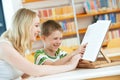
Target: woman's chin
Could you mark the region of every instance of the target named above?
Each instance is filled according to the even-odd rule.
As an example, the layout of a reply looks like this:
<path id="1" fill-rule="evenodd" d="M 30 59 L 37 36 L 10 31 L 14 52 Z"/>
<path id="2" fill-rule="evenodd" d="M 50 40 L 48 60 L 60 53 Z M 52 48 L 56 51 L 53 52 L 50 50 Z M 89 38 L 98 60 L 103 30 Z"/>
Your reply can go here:
<path id="1" fill-rule="evenodd" d="M 37 39 L 35 38 L 30 40 L 33 42 L 37 41 Z"/>

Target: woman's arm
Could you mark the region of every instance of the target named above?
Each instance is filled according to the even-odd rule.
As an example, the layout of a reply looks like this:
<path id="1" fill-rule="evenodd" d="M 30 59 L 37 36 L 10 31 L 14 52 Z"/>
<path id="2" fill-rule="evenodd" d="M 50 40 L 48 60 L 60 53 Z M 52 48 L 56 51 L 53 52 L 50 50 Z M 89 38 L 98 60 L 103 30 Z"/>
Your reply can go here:
<path id="1" fill-rule="evenodd" d="M 68 71 L 75 69 L 78 63 L 80 58 L 79 55 L 74 56 L 67 64 L 63 65 L 56 66 L 44 65 L 36 65 L 30 62 L 18 53 L 13 47 L 6 43 L 0 43 L 1 46 L 0 47 L 1 51 L 0 49 L 0 53 L 4 53 L 0 56 L 4 56 L 1 58 L 3 59 L 13 66 L 20 70 L 21 71 L 27 74 L 34 76 L 40 76 L 52 74 L 63 72 Z"/>

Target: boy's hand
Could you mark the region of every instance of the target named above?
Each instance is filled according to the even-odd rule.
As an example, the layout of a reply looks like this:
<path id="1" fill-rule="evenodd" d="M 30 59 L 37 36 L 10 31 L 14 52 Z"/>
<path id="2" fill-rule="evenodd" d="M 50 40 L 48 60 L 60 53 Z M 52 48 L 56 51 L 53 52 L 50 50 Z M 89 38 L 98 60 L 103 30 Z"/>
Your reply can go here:
<path id="1" fill-rule="evenodd" d="M 80 45 L 80 47 L 74 51 L 74 53 L 82 55 L 81 56 L 81 58 L 84 53 L 87 45 L 87 42 L 86 44 Z"/>
<path id="2" fill-rule="evenodd" d="M 88 43 L 81 45 L 79 48 L 80 51 L 79 52 L 80 54 L 84 54 L 87 44 Z"/>

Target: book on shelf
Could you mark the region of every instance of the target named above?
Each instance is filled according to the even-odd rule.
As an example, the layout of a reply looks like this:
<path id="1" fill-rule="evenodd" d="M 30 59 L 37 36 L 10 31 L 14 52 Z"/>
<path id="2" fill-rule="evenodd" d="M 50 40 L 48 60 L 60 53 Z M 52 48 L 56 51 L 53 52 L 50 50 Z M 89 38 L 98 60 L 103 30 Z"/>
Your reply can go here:
<path id="1" fill-rule="evenodd" d="M 119 9 L 120 7 L 120 0 L 85 0 L 84 3 L 84 7 L 86 11 L 86 13 L 92 13 L 93 11 L 93 13 L 97 11 L 102 11 L 106 10 Z"/>
<path id="2" fill-rule="evenodd" d="M 39 14 L 41 19 L 44 21 L 45 20 L 52 19 L 57 20 L 61 20 L 62 18 L 65 19 L 65 18 L 73 16 L 73 11 L 72 6 L 64 6 L 60 7 L 48 8 L 42 9 L 38 9 L 38 14 Z"/>
<path id="3" fill-rule="evenodd" d="M 69 32 L 67 33 L 71 32 L 75 32 L 76 30 L 75 24 L 74 21 L 67 21 L 63 20 L 65 21 L 60 21 L 59 24 L 61 25 L 64 32 Z"/>
<path id="4" fill-rule="evenodd" d="M 78 45 L 77 37 L 72 37 L 74 38 L 69 38 L 63 39 L 61 46 L 72 47 L 73 46 L 77 46 L 75 45 L 79 46 Z"/>

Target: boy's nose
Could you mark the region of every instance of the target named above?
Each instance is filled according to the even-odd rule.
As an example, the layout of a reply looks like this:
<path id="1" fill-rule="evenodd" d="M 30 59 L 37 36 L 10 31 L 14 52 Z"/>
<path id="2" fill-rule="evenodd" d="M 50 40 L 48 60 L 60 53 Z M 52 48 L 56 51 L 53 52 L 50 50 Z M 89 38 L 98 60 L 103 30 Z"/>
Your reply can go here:
<path id="1" fill-rule="evenodd" d="M 59 40 L 58 39 L 58 43 L 61 43 L 63 41 Z"/>

